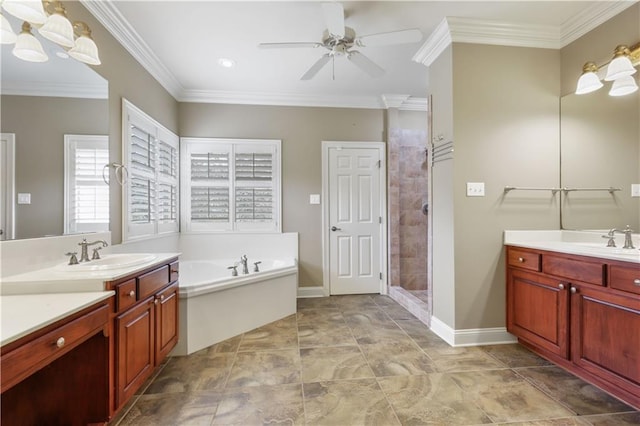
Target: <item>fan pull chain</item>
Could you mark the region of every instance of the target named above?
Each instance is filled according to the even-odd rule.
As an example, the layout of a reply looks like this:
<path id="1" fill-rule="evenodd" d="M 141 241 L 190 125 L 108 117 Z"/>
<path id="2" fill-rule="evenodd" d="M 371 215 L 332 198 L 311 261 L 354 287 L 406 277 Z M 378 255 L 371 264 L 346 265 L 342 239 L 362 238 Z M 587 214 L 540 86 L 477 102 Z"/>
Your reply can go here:
<path id="1" fill-rule="evenodd" d="M 332 80 L 335 81 L 335 55 L 332 55 Z"/>

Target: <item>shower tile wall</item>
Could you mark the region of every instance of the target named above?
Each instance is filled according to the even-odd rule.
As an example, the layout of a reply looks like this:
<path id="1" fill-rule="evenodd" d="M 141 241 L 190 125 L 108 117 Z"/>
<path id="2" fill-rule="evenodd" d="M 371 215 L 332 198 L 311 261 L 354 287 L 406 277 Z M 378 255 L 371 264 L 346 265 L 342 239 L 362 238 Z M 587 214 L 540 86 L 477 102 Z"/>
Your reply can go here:
<path id="1" fill-rule="evenodd" d="M 427 290 L 427 217 L 421 212 L 421 206 L 427 199 L 427 165 L 425 151 L 427 135 L 425 131 L 398 129 L 390 129 L 388 142 L 389 174 L 388 184 L 389 188 L 390 246 L 390 284 L 409 290 Z"/>

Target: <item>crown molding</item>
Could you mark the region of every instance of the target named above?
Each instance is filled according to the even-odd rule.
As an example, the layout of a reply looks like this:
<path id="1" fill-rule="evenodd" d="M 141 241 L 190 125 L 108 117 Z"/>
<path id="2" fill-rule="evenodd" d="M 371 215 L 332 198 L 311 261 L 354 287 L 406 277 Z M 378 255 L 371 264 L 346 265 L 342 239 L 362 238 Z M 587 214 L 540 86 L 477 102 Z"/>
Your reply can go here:
<path id="1" fill-rule="evenodd" d="M 270 93 L 227 91 L 186 90 L 177 100 L 183 102 L 218 103 L 227 104 L 262 105 L 285 106 L 322 107 L 345 108 L 384 109 L 385 107 L 380 98 L 376 96 L 351 96 L 309 95 L 278 93 Z"/>
<path id="2" fill-rule="evenodd" d="M 383 94 L 381 97 L 381 100 L 387 109 L 392 108 L 401 108 L 402 104 L 409 99 L 410 95 Z"/>
<path id="3" fill-rule="evenodd" d="M 547 25 L 537 25 L 483 20 L 455 17 L 446 17 L 436 28 L 412 58 L 416 62 L 430 66 L 451 43 L 458 42 L 521 47 L 559 49 L 569 44 L 639 1 L 637 0 L 621 0 L 623 1 L 596 2 L 558 27 Z"/>
<path id="4" fill-rule="evenodd" d="M 35 96 L 50 97 L 79 98 L 94 99 L 108 99 L 108 87 L 105 85 L 80 85 L 76 83 L 54 83 L 26 82 L 22 81 L 18 82 L 7 81 L 3 81 L 0 93 L 4 95 Z"/>
<path id="5" fill-rule="evenodd" d="M 601 2 L 595 3 L 582 11 L 562 24 L 560 37 L 561 47 L 566 46 L 584 35 L 590 31 L 628 8 L 638 2 L 638 0 L 621 0 L 623 1 Z"/>
<path id="6" fill-rule="evenodd" d="M 428 112 L 428 98 L 415 98 L 411 97 L 404 102 L 400 107 L 400 110 L 407 111 L 411 111 Z"/>
<path id="7" fill-rule="evenodd" d="M 176 99 L 184 92 L 184 89 L 178 80 L 164 64 L 159 59 L 148 45 L 144 41 L 115 6 L 112 1 L 78 0 L 131 55 Z"/>

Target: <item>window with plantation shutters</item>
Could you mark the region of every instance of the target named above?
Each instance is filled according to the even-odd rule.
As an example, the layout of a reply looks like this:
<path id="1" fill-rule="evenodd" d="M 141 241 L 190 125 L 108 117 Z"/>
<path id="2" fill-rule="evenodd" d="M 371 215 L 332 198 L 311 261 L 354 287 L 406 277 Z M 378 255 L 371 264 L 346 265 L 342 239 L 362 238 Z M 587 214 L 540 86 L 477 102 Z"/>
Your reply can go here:
<path id="1" fill-rule="evenodd" d="M 109 227 L 109 187 L 103 179 L 103 167 L 109 163 L 108 137 L 99 135 L 64 135 L 64 160 L 65 174 L 64 197 L 65 206 L 64 213 L 64 234 L 84 232 L 108 231 Z"/>
<path id="2" fill-rule="evenodd" d="M 182 232 L 212 231 L 225 232 L 280 232 L 280 140 L 249 140 L 181 138 L 182 180 Z"/>
<path id="3" fill-rule="evenodd" d="M 179 201 L 178 196 L 179 166 L 178 137 L 127 101 L 123 99 L 123 153 L 127 170 L 123 194 L 123 201 L 126 222 L 123 227 L 123 241 L 127 241 L 166 233 L 179 232 Z"/>

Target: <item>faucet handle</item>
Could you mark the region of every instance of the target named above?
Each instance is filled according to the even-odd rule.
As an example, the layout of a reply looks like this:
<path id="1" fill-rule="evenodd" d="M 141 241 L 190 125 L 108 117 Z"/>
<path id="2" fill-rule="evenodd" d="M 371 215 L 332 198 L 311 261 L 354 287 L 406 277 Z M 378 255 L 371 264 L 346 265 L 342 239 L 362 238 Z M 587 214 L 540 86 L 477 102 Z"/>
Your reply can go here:
<path id="1" fill-rule="evenodd" d="M 603 238 L 609 239 L 608 240 L 606 247 L 616 247 L 615 240 L 614 236 L 612 232 L 609 232 L 608 235 L 602 235 L 602 239 Z"/>
<path id="2" fill-rule="evenodd" d="M 65 253 L 66 256 L 70 256 L 69 262 L 68 265 L 73 265 L 78 264 L 77 256 L 77 252 L 69 252 Z"/>
<path id="3" fill-rule="evenodd" d="M 232 271 L 232 276 L 238 276 L 237 267 L 239 265 L 233 265 L 235 266 L 231 266 L 227 267 L 227 269 L 231 269 Z"/>
<path id="4" fill-rule="evenodd" d="M 101 248 L 103 247 L 97 247 L 93 249 L 92 260 L 98 260 L 100 259 L 99 250 L 103 249 Z"/>
<path id="5" fill-rule="evenodd" d="M 258 262 L 254 262 L 254 272 L 260 272 L 259 270 L 259 266 L 257 266 L 263 262 L 259 261 Z"/>

